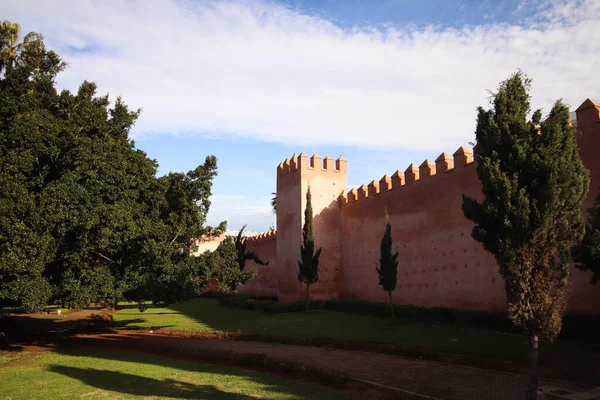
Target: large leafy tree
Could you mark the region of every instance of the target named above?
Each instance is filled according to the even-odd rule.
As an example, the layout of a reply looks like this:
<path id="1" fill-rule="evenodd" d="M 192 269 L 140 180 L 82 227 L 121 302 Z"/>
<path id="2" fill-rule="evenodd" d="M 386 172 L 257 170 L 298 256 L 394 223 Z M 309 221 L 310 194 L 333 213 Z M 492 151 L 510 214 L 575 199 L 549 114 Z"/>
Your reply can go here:
<path id="1" fill-rule="evenodd" d="M 306 303 L 306 310 L 308 313 L 309 286 L 318 281 L 318 270 L 319 258 L 321 254 L 322 248 L 317 249 L 315 253 L 313 215 L 310 186 L 307 191 L 306 198 L 305 221 L 303 227 L 303 242 L 301 246 L 301 261 L 298 261 L 299 269 L 298 278 L 299 282 L 306 284 L 306 295 L 305 299 Z"/>
<path id="2" fill-rule="evenodd" d="M 566 304 L 566 293 L 570 247 L 582 238 L 584 227 L 580 207 L 588 191 L 589 178 L 578 153 L 574 130 L 571 126 L 568 109 L 560 100 L 555 103 L 546 120 L 540 121 L 541 112 L 534 113 L 532 122 L 528 122 L 527 115 L 530 111 L 530 80 L 519 71 L 500 84 L 498 92 L 493 95 L 492 108 L 488 110 L 478 109 L 476 134 L 477 146 L 475 157 L 478 164 L 477 173 L 482 185 L 483 201 L 463 196 L 464 215 L 475 223 L 472 234 L 473 238 L 483 244 L 484 248 L 495 256 L 505 283 L 509 317 L 527 336 L 532 349 L 527 399 L 535 399 L 537 395 L 537 373 L 538 340 L 553 341 L 559 333 Z"/>
<path id="3" fill-rule="evenodd" d="M 11 51 L 0 81 L 0 227 L 0 306 L 8 304 L 23 306 L 28 311 L 38 310 L 51 301 L 74 307 L 103 301 L 113 305 L 121 298 L 170 302 L 189 298 L 206 285 L 206 272 L 210 259 L 190 257 L 195 238 L 212 229 L 204 226 L 213 178 L 216 174 L 216 157 L 208 156 L 204 163 L 186 174 L 171 174 L 156 178 L 157 164 L 134 146 L 128 135 L 140 112 L 131 111 L 118 97 L 111 108 L 108 96 L 97 96 L 95 84 L 83 81 L 77 93 L 55 91 L 54 78 L 66 66 L 57 54 L 45 49 L 41 36 L 31 33 L 13 55 L 14 40 L 1 42 L 0 52 Z"/>
<path id="4" fill-rule="evenodd" d="M 378 284 L 382 286 L 383 290 L 388 292 L 390 306 L 392 318 L 395 318 L 394 312 L 394 308 L 392 300 L 392 292 L 396 289 L 397 280 L 398 252 L 392 253 L 392 249 L 391 224 L 389 220 L 389 216 L 386 207 L 386 228 L 381 242 L 380 251 L 380 264 L 375 268 L 379 276 L 379 282 Z"/>
<path id="5" fill-rule="evenodd" d="M 600 196 L 599 194 L 593 207 L 588 210 L 588 218 L 584 237 L 581 244 L 578 244 L 573 250 L 573 254 L 576 265 L 580 270 L 589 271 L 593 272 L 591 283 L 596 284 L 600 279 Z"/>

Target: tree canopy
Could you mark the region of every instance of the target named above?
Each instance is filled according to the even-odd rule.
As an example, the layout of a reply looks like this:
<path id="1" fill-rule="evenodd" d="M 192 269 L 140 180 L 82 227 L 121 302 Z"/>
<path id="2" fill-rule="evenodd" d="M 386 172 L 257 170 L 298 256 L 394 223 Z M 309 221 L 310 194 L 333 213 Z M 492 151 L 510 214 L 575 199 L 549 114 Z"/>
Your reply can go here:
<path id="1" fill-rule="evenodd" d="M 170 302 L 188 298 L 206 286 L 207 259 L 190 257 L 196 238 L 213 229 L 204 225 L 210 202 L 212 180 L 217 172 L 217 157 L 207 156 L 203 164 L 188 173 L 172 173 L 157 178 L 157 163 L 136 147 L 128 135 L 139 114 L 140 110 L 132 110 L 118 97 L 112 106 L 108 96 L 97 96 L 95 83 L 84 81 L 76 93 L 56 90 L 54 79 L 66 65 L 56 53 L 46 50 L 41 35 L 29 33 L 20 45 L 15 38 L 15 25 L 6 21 L 1 24 L 0 105 L 0 305 L 17 305 L 31 311 L 40 309 L 50 302 L 76 307 L 103 301 L 113 305 L 121 298 Z"/>

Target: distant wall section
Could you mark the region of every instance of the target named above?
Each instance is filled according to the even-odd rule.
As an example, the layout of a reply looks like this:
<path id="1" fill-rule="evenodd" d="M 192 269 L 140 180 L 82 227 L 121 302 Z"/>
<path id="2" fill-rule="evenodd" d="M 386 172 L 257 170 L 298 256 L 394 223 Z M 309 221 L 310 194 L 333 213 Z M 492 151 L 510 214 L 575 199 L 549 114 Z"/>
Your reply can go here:
<path id="1" fill-rule="evenodd" d="M 259 296 L 278 296 L 279 286 L 277 263 L 277 236 L 275 232 L 269 232 L 258 236 L 247 239 L 247 246 L 246 250 L 255 252 L 262 261 L 268 261 L 269 265 L 265 266 L 256 264 L 254 261 L 247 261 L 244 271 L 257 270 L 257 277 L 238 289 L 238 293 Z"/>

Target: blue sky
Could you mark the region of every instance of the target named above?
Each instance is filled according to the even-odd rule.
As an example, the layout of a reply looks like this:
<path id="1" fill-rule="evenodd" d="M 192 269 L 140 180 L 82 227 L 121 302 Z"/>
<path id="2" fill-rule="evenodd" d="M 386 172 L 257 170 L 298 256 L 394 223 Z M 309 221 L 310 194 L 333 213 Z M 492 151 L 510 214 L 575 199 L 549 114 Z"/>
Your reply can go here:
<path id="1" fill-rule="evenodd" d="M 592 0 L 422 1 L 393 0 L 383 1 L 334 0 L 238 1 L 183 0 L 147 1 L 33 1 L 1 0 L 4 18 L 21 23 L 23 30 L 42 32 L 48 45 L 69 61 L 69 68 L 57 79 L 57 86 L 74 91 L 85 78 L 98 84 L 98 94 L 120 95 L 133 108 L 142 108 L 142 114 L 132 133 L 138 147 L 160 163 L 159 174 L 194 169 L 209 153 L 218 156 L 219 174 L 214 183 L 212 205 L 208 220 L 212 225 L 226 219 L 233 230 L 246 223 L 251 230 L 266 230 L 275 221 L 269 203 L 275 184 L 277 163 L 296 152 L 348 158 L 348 186 L 357 186 L 428 158 L 433 160 L 443 151 L 450 153 L 474 139 L 476 106 L 487 106 L 489 91 L 519 67 L 533 78 L 532 107 L 548 110 L 556 99 L 563 98 L 575 108 L 588 97 L 600 100 L 600 84 L 594 72 L 600 70 L 600 2 Z"/>

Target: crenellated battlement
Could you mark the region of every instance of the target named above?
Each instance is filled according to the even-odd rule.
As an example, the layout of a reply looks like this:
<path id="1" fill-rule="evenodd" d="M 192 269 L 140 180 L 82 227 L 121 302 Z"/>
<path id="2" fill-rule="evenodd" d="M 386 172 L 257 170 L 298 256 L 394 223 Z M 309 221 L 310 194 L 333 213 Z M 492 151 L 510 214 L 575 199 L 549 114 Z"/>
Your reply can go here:
<path id="1" fill-rule="evenodd" d="M 338 159 L 328 156 L 323 159 L 320 155 L 316 154 L 309 158 L 306 153 L 303 152 L 298 155 L 294 154 L 291 158 L 287 158 L 278 165 L 277 172 L 278 176 L 286 175 L 291 172 L 295 172 L 305 170 L 339 173 L 347 173 L 347 160 L 340 156 Z"/>
<path id="2" fill-rule="evenodd" d="M 371 197 L 415 183 L 422 180 L 473 164 L 473 152 L 462 146 L 454 152 L 452 157 L 443 151 L 433 162 L 428 159 L 424 160 L 418 167 L 412 162 L 404 172 L 398 170 L 393 173 L 391 177 L 386 174 L 379 181 L 373 180 L 368 185 L 364 184 L 347 192 L 340 195 L 338 200 L 341 206 L 366 198 Z"/>
<path id="3" fill-rule="evenodd" d="M 275 230 L 269 230 L 271 231 L 261 233 L 255 236 L 249 237 L 244 240 L 248 242 L 249 243 L 260 243 L 272 240 L 275 240 L 277 237 L 277 231 Z"/>

